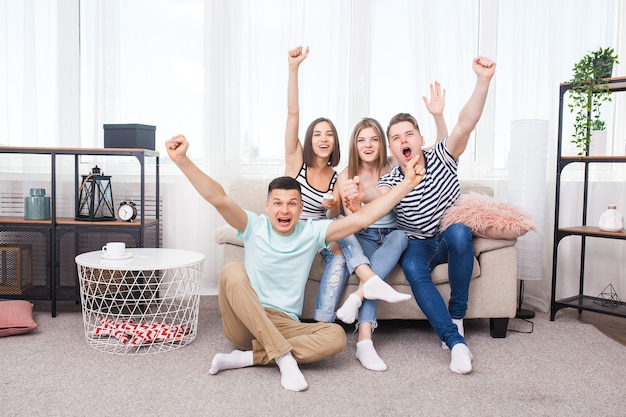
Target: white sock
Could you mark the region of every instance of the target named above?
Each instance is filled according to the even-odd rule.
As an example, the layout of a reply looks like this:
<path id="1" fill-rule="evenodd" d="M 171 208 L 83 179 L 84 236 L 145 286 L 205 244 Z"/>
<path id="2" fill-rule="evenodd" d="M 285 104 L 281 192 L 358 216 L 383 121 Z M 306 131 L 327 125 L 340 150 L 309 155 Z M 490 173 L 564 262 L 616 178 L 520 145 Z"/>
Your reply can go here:
<path id="1" fill-rule="evenodd" d="M 464 337 L 464 328 L 463 319 L 452 319 L 452 321 L 457 327 L 459 334 Z M 443 340 L 441 343 L 442 349 L 446 350 L 450 350 L 446 343 Z"/>
<path id="2" fill-rule="evenodd" d="M 394 303 L 407 300 L 411 298 L 410 294 L 406 294 L 396 291 L 379 277 L 376 275 L 363 284 L 363 292 L 366 299 L 372 300 L 376 300 L 376 299 Z"/>
<path id="3" fill-rule="evenodd" d="M 387 371 L 387 366 L 384 362 L 379 356 L 374 348 L 372 340 L 364 340 L 357 343 L 356 347 L 357 347 L 355 356 L 365 368 L 374 371 Z"/>
<path id="4" fill-rule="evenodd" d="M 472 361 L 473 357 L 467 345 L 460 343 L 455 344 L 451 351 L 451 356 L 450 369 L 454 372 L 460 374 L 466 374 L 472 371 Z"/>
<path id="5" fill-rule="evenodd" d="M 223 370 L 236 369 L 251 366 L 253 365 L 253 355 L 252 351 L 233 350 L 230 354 L 223 353 L 219 353 L 214 356 L 209 372 L 209 373 L 213 375 Z"/>
<path id="6" fill-rule="evenodd" d="M 285 389 L 293 391 L 302 391 L 307 389 L 308 385 L 303 375 L 300 370 L 296 361 L 290 352 L 275 358 L 274 359 L 280 370 L 281 374 L 281 384 Z"/>
<path id="7" fill-rule="evenodd" d="M 351 324 L 357 319 L 358 311 L 362 304 L 361 300 L 355 293 L 350 294 L 342 306 L 337 310 L 336 314 L 337 318 L 347 324 Z"/>

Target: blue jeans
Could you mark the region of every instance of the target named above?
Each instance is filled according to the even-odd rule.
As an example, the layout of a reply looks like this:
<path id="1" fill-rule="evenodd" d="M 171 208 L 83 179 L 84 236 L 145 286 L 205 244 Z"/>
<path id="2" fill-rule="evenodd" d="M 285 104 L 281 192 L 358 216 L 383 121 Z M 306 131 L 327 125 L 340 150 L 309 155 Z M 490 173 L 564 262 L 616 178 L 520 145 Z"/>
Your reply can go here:
<path id="1" fill-rule="evenodd" d="M 321 253 L 325 259 L 325 266 L 321 280 L 314 315 L 314 320 L 322 322 L 334 322 L 336 315 L 336 306 L 349 275 L 344 256 L 340 254 L 334 254 L 328 249 L 322 249 Z"/>
<path id="2" fill-rule="evenodd" d="M 384 281 L 393 269 L 407 247 L 408 239 L 405 233 L 396 229 L 384 228 L 366 228 L 357 233 L 338 241 L 344 255 L 350 273 L 353 273 L 355 268 L 363 264 L 369 264 L 374 273 Z M 363 322 L 370 322 L 373 330 L 377 327 L 376 314 L 378 300 L 365 300 L 359 310 L 359 314 L 356 326 Z"/>
<path id="3" fill-rule="evenodd" d="M 462 319 L 466 314 L 470 279 L 472 274 L 474 259 L 471 233 L 468 227 L 462 224 L 453 224 L 443 232 L 432 238 L 409 240 L 407 249 L 402 256 L 400 262 L 418 305 L 430 322 L 440 339 L 445 342 L 450 349 L 456 344 L 465 342 L 451 318 Z M 448 309 L 440 294 L 435 287 L 431 277 L 431 272 L 437 265 L 448 262 L 448 271 L 451 294 Z"/>

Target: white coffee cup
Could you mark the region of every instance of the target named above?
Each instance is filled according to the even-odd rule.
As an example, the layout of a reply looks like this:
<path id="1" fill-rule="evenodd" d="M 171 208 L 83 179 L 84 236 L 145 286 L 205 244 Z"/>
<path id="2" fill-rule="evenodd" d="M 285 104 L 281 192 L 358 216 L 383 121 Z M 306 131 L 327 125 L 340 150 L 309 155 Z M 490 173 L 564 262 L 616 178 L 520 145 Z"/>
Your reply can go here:
<path id="1" fill-rule="evenodd" d="M 125 252 L 125 242 L 109 242 L 104 246 L 102 248 L 102 252 L 106 257 L 115 258 L 124 256 Z"/>

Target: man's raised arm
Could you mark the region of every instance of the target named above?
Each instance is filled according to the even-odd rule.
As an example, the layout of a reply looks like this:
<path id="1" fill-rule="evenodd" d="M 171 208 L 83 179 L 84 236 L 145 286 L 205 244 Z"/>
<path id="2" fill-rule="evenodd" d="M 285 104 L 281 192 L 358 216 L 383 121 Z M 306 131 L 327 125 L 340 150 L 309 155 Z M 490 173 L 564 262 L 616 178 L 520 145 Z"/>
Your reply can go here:
<path id="1" fill-rule="evenodd" d="M 471 133 L 475 128 L 482 114 L 486 100 L 490 82 L 495 72 L 496 63 L 487 57 L 478 57 L 474 59 L 472 67 L 477 77 L 476 84 L 471 97 L 462 109 L 459 115 L 457 123 L 453 129 L 447 142 L 446 146 L 455 159 L 458 159 L 465 150 Z"/>
<path id="2" fill-rule="evenodd" d="M 166 141 L 165 145 L 170 158 L 179 168 L 202 197 L 215 207 L 228 224 L 238 230 L 243 231 L 247 224 L 247 214 L 225 192 L 221 185 L 202 171 L 190 160 L 186 154 L 189 144 L 183 135 L 177 135 Z"/>

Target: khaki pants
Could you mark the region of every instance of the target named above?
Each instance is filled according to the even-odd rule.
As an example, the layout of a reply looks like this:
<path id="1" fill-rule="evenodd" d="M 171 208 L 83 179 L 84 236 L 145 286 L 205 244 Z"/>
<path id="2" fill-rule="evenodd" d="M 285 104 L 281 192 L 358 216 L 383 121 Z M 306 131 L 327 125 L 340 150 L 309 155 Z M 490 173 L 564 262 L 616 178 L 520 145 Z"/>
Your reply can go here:
<path id="1" fill-rule="evenodd" d="M 345 348 L 347 341 L 346 334 L 342 327 L 334 323 L 300 323 L 279 310 L 263 307 L 251 285 L 244 265 L 237 261 L 224 266 L 220 274 L 220 279 L 218 300 L 221 313 L 224 334 L 239 350 L 253 350 L 254 365 L 265 365 L 277 357 L 290 351 L 298 363 L 308 363 L 326 359 L 339 353 Z"/>

